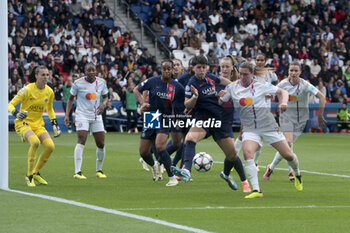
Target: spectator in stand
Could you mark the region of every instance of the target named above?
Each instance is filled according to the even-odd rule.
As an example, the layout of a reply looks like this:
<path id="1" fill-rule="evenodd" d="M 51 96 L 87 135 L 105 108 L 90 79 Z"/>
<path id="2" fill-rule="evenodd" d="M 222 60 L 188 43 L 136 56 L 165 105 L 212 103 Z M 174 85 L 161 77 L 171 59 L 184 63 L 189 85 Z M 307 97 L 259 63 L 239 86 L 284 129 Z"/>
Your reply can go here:
<path id="1" fill-rule="evenodd" d="M 169 33 L 166 37 L 164 42 L 168 49 L 170 49 L 172 51 L 178 49 L 182 48 L 181 47 L 181 45 L 178 37 L 174 35 L 174 31 L 172 28 L 169 32 Z"/>
<path id="2" fill-rule="evenodd" d="M 196 53 L 200 50 L 202 45 L 202 41 L 199 38 L 199 34 L 196 32 L 195 31 L 193 36 L 191 36 L 190 41 L 190 45 L 189 47 L 185 47 L 183 50 L 183 51 L 188 53 L 192 55 L 196 55 Z"/>
<path id="3" fill-rule="evenodd" d="M 106 54 L 105 54 L 102 46 L 101 45 L 98 49 L 98 53 L 97 53 L 93 56 L 97 56 L 96 57 L 98 61 L 98 62 L 103 63 L 105 62 L 106 58 Z"/>
<path id="4" fill-rule="evenodd" d="M 175 13 L 173 10 L 169 15 L 169 16 L 166 20 L 166 26 L 172 28 L 173 26 L 173 25 L 178 23 L 178 19 L 175 17 Z"/>
<path id="5" fill-rule="evenodd" d="M 302 46 L 302 47 L 298 52 L 298 59 L 309 59 L 309 56 L 306 46 Z"/>
<path id="6" fill-rule="evenodd" d="M 255 18 L 253 18 L 250 23 L 245 26 L 245 28 L 246 32 L 253 35 L 253 36 L 257 36 L 258 32 L 258 25 L 257 27 Z"/>
<path id="7" fill-rule="evenodd" d="M 220 48 L 218 43 L 216 40 L 212 42 L 214 43 L 208 48 L 213 51 L 213 56 L 214 54 L 217 58 L 219 56 Z"/>
<path id="8" fill-rule="evenodd" d="M 319 74 L 321 70 L 321 66 L 318 63 L 318 59 L 313 59 L 313 62 L 311 63 L 309 67 L 310 67 L 310 71 L 311 73 L 314 77 L 318 77 L 318 73 Z"/>
<path id="9" fill-rule="evenodd" d="M 199 33 L 203 30 L 206 34 L 207 31 L 207 28 L 205 23 L 203 22 L 203 18 L 201 17 L 200 16 L 197 22 L 194 26 L 194 31 L 198 33 Z"/>
<path id="10" fill-rule="evenodd" d="M 99 48 L 100 46 L 104 46 L 105 42 L 104 38 L 103 38 L 101 30 L 98 30 L 96 34 L 96 35 L 93 36 L 93 47 L 95 48 Z"/>
<path id="11" fill-rule="evenodd" d="M 160 23 L 160 22 L 159 18 L 154 18 L 154 19 L 151 24 L 150 27 L 152 31 L 158 35 L 163 34 L 164 34 L 163 29 L 162 31 L 163 27 Z"/>

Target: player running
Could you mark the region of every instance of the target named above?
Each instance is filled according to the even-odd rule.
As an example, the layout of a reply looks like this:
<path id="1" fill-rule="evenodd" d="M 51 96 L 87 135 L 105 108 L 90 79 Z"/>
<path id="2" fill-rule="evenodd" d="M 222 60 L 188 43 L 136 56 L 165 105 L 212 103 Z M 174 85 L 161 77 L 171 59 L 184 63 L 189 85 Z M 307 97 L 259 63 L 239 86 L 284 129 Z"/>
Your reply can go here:
<path id="1" fill-rule="evenodd" d="M 281 114 L 279 119 L 280 127 L 292 151 L 293 151 L 293 145 L 304 129 L 307 121 L 309 118 L 309 109 L 308 105 L 309 99 L 309 94 L 316 96 L 319 100 L 318 122 L 320 126 L 323 126 L 326 122 L 323 116 L 325 104 L 325 96 L 316 88 L 310 83 L 299 77 L 301 73 L 301 65 L 297 62 L 292 62 L 289 67 L 289 77 L 281 82 L 276 86 L 287 91 L 289 95 L 288 107 L 286 111 Z M 279 152 L 276 152 L 275 156 L 271 164 L 267 166 L 266 171 L 263 177 L 265 180 L 269 180 L 274 169 L 282 159 L 282 157 Z M 289 174 L 289 178 L 292 182 L 294 179 L 292 167 L 288 163 Z"/>
<path id="2" fill-rule="evenodd" d="M 93 63 L 88 63 L 85 67 L 85 72 L 86 76 L 75 81 L 71 89 L 69 99 L 68 98 L 66 113 L 64 123 L 67 127 L 69 124 L 69 115 L 75 96 L 76 98 L 76 114 L 75 121 L 77 136 L 77 143 L 74 151 L 75 171 L 73 178 L 78 179 L 87 179 L 85 175 L 83 175 L 81 169 L 83 157 L 83 152 L 89 130 L 91 131 L 94 137 L 97 148 L 96 149 L 96 177 L 101 178 L 106 178 L 107 176 L 103 173 L 102 169 L 105 156 L 105 146 L 104 144 L 105 134 L 103 122 L 101 114 L 102 114 L 108 100 L 108 91 L 105 80 L 100 78 L 96 77 L 96 68 Z M 99 103 L 102 95 L 103 100 L 101 104 Z"/>
<path id="3" fill-rule="evenodd" d="M 227 182 L 231 189 L 237 190 L 237 185 L 229 174 L 232 167 L 239 169 L 244 173 L 242 164 L 236 153 L 232 139 L 232 130 L 231 126 L 222 122 L 222 114 L 223 108 L 218 102 L 216 90 L 216 86 L 220 84 L 225 86 L 231 83 L 228 79 L 221 77 L 220 78 L 214 75 L 207 74 L 207 66 L 208 62 L 205 56 L 195 56 L 192 62 L 194 68 L 195 74 L 189 81 L 186 87 L 185 100 L 185 105 L 187 110 L 192 110 L 192 114 L 197 122 L 209 121 L 214 122 L 214 125 L 209 127 L 202 127 L 198 124 L 192 126 L 185 139 L 185 143 L 184 168 L 182 169 L 172 166 L 172 171 L 184 181 L 187 182 L 190 180 L 190 173 L 192 166 L 192 161 L 195 154 L 195 147 L 198 142 L 210 136 L 212 136 L 225 154 L 226 158 L 224 162 L 224 171 L 219 175 Z"/>
<path id="4" fill-rule="evenodd" d="M 244 62 L 240 65 L 239 72 L 240 79 L 234 82 L 227 87 L 227 91 L 222 91 L 218 94 L 221 96 L 220 100 L 227 101 L 232 98 L 235 108 L 239 114 L 243 128 L 242 143 L 245 162 L 245 169 L 249 179 L 253 188 L 253 192 L 244 198 L 256 198 L 263 197 L 259 184 L 258 179 L 256 166 L 254 160 L 254 154 L 262 143 L 262 137 L 269 144 L 271 144 L 288 162 L 293 169 L 297 178 L 295 184 L 296 189 L 301 191 L 303 189 L 297 156 L 292 151 L 288 145 L 283 134 L 278 132 L 278 126 L 265 100 L 265 94 L 278 95 L 279 99 L 278 111 L 285 111 L 287 107 L 288 95 L 286 91 L 267 83 L 254 80 L 254 66 L 248 62 Z"/>
<path id="5" fill-rule="evenodd" d="M 254 75 L 254 79 L 258 80 L 259 81 L 263 81 L 267 83 L 273 84 L 278 82 L 278 78 L 275 72 L 270 68 L 265 68 L 266 62 L 266 55 L 262 53 L 259 53 L 256 57 L 256 63 L 255 72 L 260 74 Z M 235 147 L 237 151 L 238 155 L 240 151 L 242 146 L 242 140 L 241 142 L 242 136 L 242 130 L 240 130 L 240 134 L 235 142 Z M 259 157 L 261 153 L 262 146 L 255 152 L 254 156 L 254 160 L 258 171 L 259 171 L 258 162 Z M 266 98 L 265 101 L 267 102 L 268 106 L 271 106 L 271 98 Z"/>
<path id="6" fill-rule="evenodd" d="M 162 61 L 161 70 L 162 75 L 153 77 L 143 82 L 134 88 L 134 94 L 141 106 L 141 112 L 148 111 L 147 113 L 152 115 L 151 121 L 158 119 L 162 114 L 170 115 L 172 114 L 174 103 L 184 95 L 184 89 L 177 81 L 172 79 L 173 67 L 173 62 L 170 60 Z M 139 150 L 140 154 L 145 162 L 152 167 L 152 177 L 154 181 L 158 181 L 160 175 L 159 170 L 159 163 L 154 161 L 150 151 L 154 140 L 155 141 L 157 154 L 159 154 L 169 177 L 169 181 L 165 186 L 175 186 L 179 183 L 170 169 L 171 164 L 171 160 L 166 148 L 169 133 L 169 129 L 161 127 L 158 129 L 148 128 L 144 128 L 141 134 L 141 137 Z M 147 90 L 149 94 L 149 103 L 146 102 L 144 97 L 140 94 Z"/>
<path id="7" fill-rule="evenodd" d="M 43 179 L 40 174 L 41 168 L 45 165 L 55 148 L 53 141 L 44 126 L 45 124 L 42 117 L 43 113 L 46 109 L 54 129 L 54 137 L 60 136 L 61 131 L 58 125 L 53 107 L 54 91 L 47 85 L 49 78 L 49 70 L 44 66 L 39 66 L 35 68 L 30 81 L 31 83 L 21 89 L 8 105 L 8 109 L 16 118 L 14 122 L 16 132 L 21 138 L 23 142 L 27 141 L 30 145 L 28 152 L 28 167 L 26 177 L 25 177 L 28 187 L 36 187 L 34 180 L 41 184 L 47 185 L 49 183 Z M 36 164 L 35 165 L 36 156 L 40 143 L 44 146 L 44 150 L 40 155 Z M 21 103 L 20 111 L 14 108 L 17 104 Z"/>

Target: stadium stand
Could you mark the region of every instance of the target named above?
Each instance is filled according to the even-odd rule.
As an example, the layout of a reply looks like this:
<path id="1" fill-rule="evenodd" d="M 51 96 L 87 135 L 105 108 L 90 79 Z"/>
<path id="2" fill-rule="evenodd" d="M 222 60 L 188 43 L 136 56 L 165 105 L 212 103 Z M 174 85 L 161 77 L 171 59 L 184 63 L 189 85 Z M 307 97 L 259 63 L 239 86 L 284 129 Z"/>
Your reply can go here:
<path id="1" fill-rule="evenodd" d="M 120 1 L 131 5 L 131 10 L 139 16 L 146 24 L 151 25 L 157 17 L 163 33 L 154 33 L 164 42 L 172 28 L 180 41 L 179 49 L 172 51 L 172 56 L 181 59 L 186 66 L 193 55 L 183 51 L 184 46 L 182 38 L 186 31 L 189 37 L 198 36 L 202 43 L 202 49 L 206 55 L 212 50 L 218 59 L 224 54 L 233 54 L 240 60 L 244 59 L 254 62 L 257 52 L 264 52 L 268 59 L 268 65 L 274 68 L 280 80 L 286 77 L 288 63 L 292 60 L 298 60 L 302 65 L 302 78 L 308 80 L 325 94 L 329 103 L 350 102 L 350 1 L 342 0 L 335 1 L 285 0 L 276 1 L 268 0 L 226 1 L 206 0 L 146 1 L 132 0 Z M 155 57 L 148 53 L 128 31 L 122 32 L 110 16 L 110 10 L 104 0 L 81 1 L 77 0 L 51 0 L 47 1 L 33 0 L 8 0 L 9 86 L 9 100 L 28 82 L 28 76 L 35 65 L 43 64 L 49 67 L 51 76 L 49 85 L 53 88 L 57 101 L 62 100 L 62 87 L 68 75 L 75 78 L 83 76 L 83 67 L 88 61 L 97 65 L 99 77 L 105 79 L 109 88 L 118 94 L 123 102 L 123 90 L 129 79 L 136 84 L 160 72 Z M 213 73 L 218 73 L 218 67 L 211 67 Z M 201 28 L 198 34 L 193 33 L 196 28 Z M 203 19 L 203 25 L 198 22 Z M 227 48 L 222 48 L 225 43 Z"/>

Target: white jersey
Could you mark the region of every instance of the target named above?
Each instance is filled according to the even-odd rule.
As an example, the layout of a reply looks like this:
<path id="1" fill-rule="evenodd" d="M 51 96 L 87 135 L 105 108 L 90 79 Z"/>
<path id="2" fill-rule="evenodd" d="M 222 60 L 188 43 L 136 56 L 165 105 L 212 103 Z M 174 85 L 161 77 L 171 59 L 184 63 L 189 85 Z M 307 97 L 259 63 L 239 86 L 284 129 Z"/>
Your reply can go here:
<path id="1" fill-rule="evenodd" d="M 255 79 L 259 81 L 263 81 L 270 84 L 273 82 L 277 82 L 278 81 L 278 77 L 277 77 L 276 73 L 270 70 L 265 74 L 261 75 L 261 77 L 259 76 L 254 76 L 254 80 Z"/>
<path id="2" fill-rule="evenodd" d="M 271 84 L 264 82 L 252 80 L 251 84 L 247 87 L 242 86 L 240 80 L 237 80 L 226 87 L 227 93 L 220 99 L 225 102 L 231 98 L 234 104 L 234 108 L 239 114 L 243 127 L 243 132 L 254 131 L 266 132 L 267 131 L 275 131 L 279 128 L 270 110 L 270 106 L 265 100 L 265 95 L 270 94 L 275 95 L 278 89 L 277 87 Z"/>
<path id="3" fill-rule="evenodd" d="M 286 111 L 282 113 L 280 117 L 283 119 L 287 119 L 293 123 L 297 123 L 306 122 L 309 118 L 309 110 L 308 106 L 309 102 L 309 94 L 315 95 L 318 93 L 318 89 L 308 82 L 303 79 L 299 78 L 298 83 L 294 85 L 287 79 L 280 82 L 277 86 L 278 87 L 287 91 L 288 91 L 289 97 L 288 102 L 288 106 Z"/>
<path id="4" fill-rule="evenodd" d="M 261 77 L 259 76 L 254 76 L 254 79 L 258 81 L 263 81 L 267 83 L 272 84 L 272 82 L 276 82 L 278 81 L 278 77 L 277 77 L 276 73 L 270 70 L 265 74 L 261 75 Z M 271 105 L 271 100 L 272 99 L 268 98 L 265 100 L 270 107 Z"/>
<path id="5" fill-rule="evenodd" d="M 70 92 L 72 95 L 77 97 L 77 103 L 76 114 L 78 119 L 82 117 L 89 120 L 96 120 L 98 116 L 97 111 L 100 104 L 100 96 L 108 94 L 108 91 L 105 80 L 100 78 L 96 77 L 94 82 L 90 83 L 84 77 L 75 81 L 72 87 Z"/>

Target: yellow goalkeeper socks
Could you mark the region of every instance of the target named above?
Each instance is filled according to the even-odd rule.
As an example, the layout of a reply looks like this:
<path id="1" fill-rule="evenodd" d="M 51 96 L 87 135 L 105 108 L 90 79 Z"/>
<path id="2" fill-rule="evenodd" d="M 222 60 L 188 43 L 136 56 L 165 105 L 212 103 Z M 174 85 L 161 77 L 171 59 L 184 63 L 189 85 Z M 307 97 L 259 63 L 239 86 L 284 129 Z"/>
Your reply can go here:
<path id="1" fill-rule="evenodd" d="M 33 172 L 35 174 L 39 172 L 44 165 L 45 165 L 53 151 L 54 151 L 55 147 L 55 146 L 51 138 L 46 138 L 42 143 L 44 147 L 44 151 L 41 154 L 38 160 L 35 168 Z"/>
<path id="2" fill-rule="evenodd" d="M 34 170 L 36 156 L 40 143 L 40 141 L 36 135 L 32 135 L 27 138 L 29 139 L 27 139 L 30 145 L 28 152 L 28 165 L 27 176 L 29 176 L 33 174 L 33 168 Z"/>

